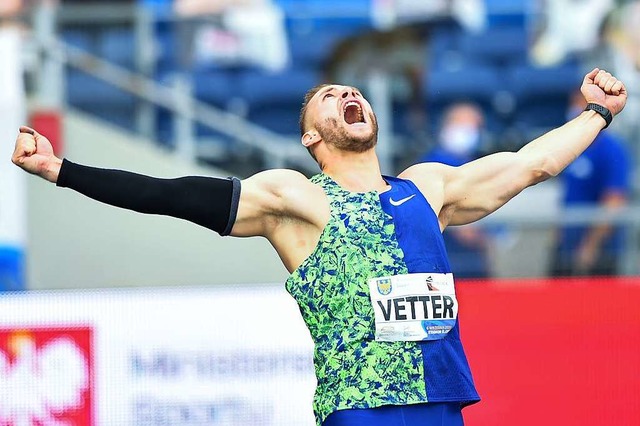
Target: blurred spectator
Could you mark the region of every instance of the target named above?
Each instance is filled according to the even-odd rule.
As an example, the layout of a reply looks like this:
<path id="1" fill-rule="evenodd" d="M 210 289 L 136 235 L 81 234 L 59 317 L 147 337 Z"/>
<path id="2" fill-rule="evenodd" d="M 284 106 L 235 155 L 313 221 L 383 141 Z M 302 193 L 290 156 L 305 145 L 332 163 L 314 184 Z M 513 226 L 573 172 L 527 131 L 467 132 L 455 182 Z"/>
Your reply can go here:
<path id="1" fill-rule="evenodd" d="M 640 137 L 640 122 L 638 118 L 640 114 L 640 1 L 635 0 L 626 2 L 611 12 L 601 29 L 599 44 L 585 56 L 584 69 L 592 69 L 596 66 L 602 67 L 620 77 L 625 83 L 628 90 L 628 99 L 625 109 L 625 114 L 620 115 L 613 126 L 616 131 L 625 137 L 627 141 L 631 142 L 631 146 L 638 146 L 633 141 Z M 640 155 L 640 151 L 636 152 Z"/>
<path id="2" fill-rule="evenodd" d="M 284 15 L 280 8 L 270 0 L 175 0 L 174 9 L 179 16 L 188 19 L 219 15 L 220 21 L 200 21 L 195 29 L 193 43 L 193 60 L 197 65 L 250 65 L 262 67 L 270 71 L 281 71 L 288 63 L 288 51 L 284 20 Z"/>
<path id="3" fill-rule="evenodd" d="M 59 1 L 63 4 L 88 4 L 92 3 L 97 4 L 103 3 L 102 4 L 106 3 L 105 0 L 61 0 Z M 133 4 L 137 2 L 137 0 L 108 0 L 109 3 L 128 3 Z"/>
<path id="4" fill-rule="evenodd" d="M 445 113 L 438 137 L 438 145 L 421 158 L 421 162 L 437 162 L 457 167 L 476 159 L 478 155 L 484 126 L 484 115 L 481 109 L 472 103 L 455 103 Z M 456 278 L 483 278 L 489 276 L 488 249 L 488 235 L 480 228 L 475 223 L 463 226 L 452 226 L 447 228 L 443 234 L 452 270 L 456 270 Z"/>
<path id="5" fill-rule="evenodd" d="M 404 0 L 373 0 L 372 7 L 372 19 L 375 26 L 380 29 L 387 29 L 398 24 L 430 21 L 448 14 L 467 31 L 476 32 L 482 31 L 487 25 L 487 12 L 485 2 L 481 0 L 434 0 L 426 1 Z"/>
<path id="6" fill-rule="evenodd" d="M 560 176 L 564 185 L 563 206 L 568 207 L 599 207 L 609 210 L 621 207 L 626 203 L 629 191 L 629 182 L 630 162 L 622 142 L 609 131 L 602 131 L 588 149 L 572 163 Z M 618 261 L 624 248 L 624 236 L 623 229 L 605 224 L 590 226 L 568 226 L 560 230 L 553 265 L 552 274 L 557 276 L 574 275 L 615 275 L 617 271 Z M 567 119 L 572 119 L 583 111 L 586 106 L 584 98 L 579 91 L 572 95 Z"/>
<path id="7" fill-rule="evenodd" d="M 22 0 L 3 0 L 0 4 L 0 21 L 7 21 L 18 14 L 22 9 Z"/>
<path id="8" fill-rule="evenodd" d="M 548 66 L 556 65 L 561 62 L 570 54 L 587 52 L 598 44 L 598 33 L 602 23 L 607 15 L 614 7 L 615 0 L 537 0 L 542 2 L 541 16 L 543 20 L 538 38 L 535 42 L 531 52 L 533 61 L 539 65 Z"/>
<path id="9" fill-rule="evenodd" d="M 174 0 L 174 7 L 177 13 L 183 16 L 190 16 L 205 15 L 218 14 L 223 12 L 227 9 L 234 7 L 242 7 L 249 6 L 249 7 L 265 2 L 260 0 Z"/>

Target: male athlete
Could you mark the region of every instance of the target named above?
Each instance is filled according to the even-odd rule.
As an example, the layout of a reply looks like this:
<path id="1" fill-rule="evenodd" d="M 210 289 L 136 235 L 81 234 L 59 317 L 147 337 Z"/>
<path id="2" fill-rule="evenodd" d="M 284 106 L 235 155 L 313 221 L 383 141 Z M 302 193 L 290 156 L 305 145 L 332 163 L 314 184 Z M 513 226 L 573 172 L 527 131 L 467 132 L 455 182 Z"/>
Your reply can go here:
<path id="1" fill-rule="evenodd" d="M 302 143 L 315 158 L 323 172 L 309 180 L 293 170 L 266 170 L 245 180 L 198 177 L 159 179 L 117 170 L 96 169 L 56 158 L 47 138 L 24 126 L 17 139 L 12 161 L 26 171 L 109 204 L 146 213 L 168 215 L 189 220 L 228 236 L 263 236 L 269 240 L 291 274 L 285 287 L 296 300 L 315 343 L 314 361 L 318 383 L 313 406 L 319 426 L 366 426 L 463 425 L 461 408 L 479 400 L 460 340 L 454 284 L 441 233 L 447 226 L 471 223 L 493 212 L 524 189 L 557 174 L 586 149 L 602 129 L 623 109 L 628 95 L 623 83 L 607 72 L 596 69 L 585 76 L 581 90 L 589 105 L 579 117 L 527 144 L 517 152 L 496 153 L 456 168 L 431 162 L 414 165 L 395 177 L 382 176 L 376 154 L 377 122 L 370 105 L 356 88 L 329 84 L 312 89 L 305 98 L 301 114 Z"/>

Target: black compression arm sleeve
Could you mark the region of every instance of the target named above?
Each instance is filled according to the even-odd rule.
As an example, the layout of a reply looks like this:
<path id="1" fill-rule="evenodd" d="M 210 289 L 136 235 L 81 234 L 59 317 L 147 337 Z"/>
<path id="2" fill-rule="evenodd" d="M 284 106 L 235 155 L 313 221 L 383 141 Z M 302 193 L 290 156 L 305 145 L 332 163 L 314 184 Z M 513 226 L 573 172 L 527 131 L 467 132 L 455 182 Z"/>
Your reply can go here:
<path id="1" fill-rule="evenodd" d="M 107 204 L 143 213 L 165 215 L 187 220 L 215 231 L 222 235 L 229 235 L 236 218 L 240 192 L 240 181 L 236 178 L 223 179 L 217 178 L 192 176 L 173 179 L 162 179 L 119 170 L 103 169 L 79 165 L 65 159 L 62 164 L 56 185 L 70 188 L 88 197 Z"/>

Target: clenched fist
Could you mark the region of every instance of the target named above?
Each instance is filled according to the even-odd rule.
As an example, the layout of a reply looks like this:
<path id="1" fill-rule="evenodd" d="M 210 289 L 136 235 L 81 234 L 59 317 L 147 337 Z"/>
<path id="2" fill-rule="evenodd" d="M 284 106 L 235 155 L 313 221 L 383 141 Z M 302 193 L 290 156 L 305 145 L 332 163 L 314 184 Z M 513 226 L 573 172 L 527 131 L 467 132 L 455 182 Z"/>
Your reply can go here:
<path id="1" fill-rule="evenodd" d="M 13 163 L 29 173 L 37 175 L 51 182 L 56 183 L 62 161 L 54 155 L 52 145 L 48 139 L 29 127 L 21 126 L 19 135 L 16 140 L 14 152 L 11 159 Z"/>
<path id="2" fill-rule="evenodd" d="M 580 90 L 588 103 L 595 103 L 607 108 L 614 116 L 623 110 L 627 100 L 627 91 L 623 83 L 614 76 L 606 71 L 596 68 L 586 75 Z"/>

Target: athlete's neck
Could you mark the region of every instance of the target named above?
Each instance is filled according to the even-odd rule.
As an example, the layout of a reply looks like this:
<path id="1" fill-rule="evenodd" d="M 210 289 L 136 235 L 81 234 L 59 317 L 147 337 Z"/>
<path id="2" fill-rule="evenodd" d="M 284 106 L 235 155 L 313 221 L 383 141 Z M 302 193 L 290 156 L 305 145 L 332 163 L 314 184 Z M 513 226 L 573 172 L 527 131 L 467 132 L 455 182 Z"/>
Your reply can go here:
<path id="1" fill-rule="evenodd" d="M 383 192 L 388 189 L 388 185 L 382 177 L 378 160 L 374 150 L 372 150 L 362 153 L 342 153 L 342 155 L 334 156 L 328 161 L 323 164 L 322 171 L 333 179 L 343 188 L 352 192 L 363 192 L 374 191 Z"/>

